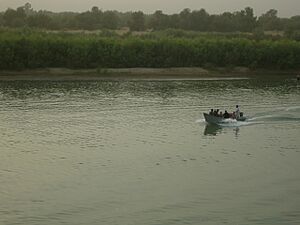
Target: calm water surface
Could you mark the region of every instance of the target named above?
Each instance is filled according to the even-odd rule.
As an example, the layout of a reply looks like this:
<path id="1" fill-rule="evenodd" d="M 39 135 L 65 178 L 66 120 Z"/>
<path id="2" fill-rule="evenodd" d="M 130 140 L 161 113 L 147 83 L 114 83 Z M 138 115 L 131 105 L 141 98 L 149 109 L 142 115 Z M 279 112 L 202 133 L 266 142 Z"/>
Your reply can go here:
<path id="1" fill-rule="evenodd" d="M 218 225 L 223 224 L 246 225 L 260 224 L 269 225 L 300 225 L 300 85 L 294 79 L 269 80 L 179 81 L 138 81 L 118 82 L 106 81 L 62 82 L 36 81 L 0 82 L 0 224 L 9 225 L 19 224 L 42 225 L 65 224 L 69 225 L 120 224 L 124 225 L 139 224 L 147 225 L 190 224 Z M 232 111 L 237 103 L 250 119 L 246 122 L 229 123 L 219 127 L 206 125 L 201 114 L 213 107 Z"/>

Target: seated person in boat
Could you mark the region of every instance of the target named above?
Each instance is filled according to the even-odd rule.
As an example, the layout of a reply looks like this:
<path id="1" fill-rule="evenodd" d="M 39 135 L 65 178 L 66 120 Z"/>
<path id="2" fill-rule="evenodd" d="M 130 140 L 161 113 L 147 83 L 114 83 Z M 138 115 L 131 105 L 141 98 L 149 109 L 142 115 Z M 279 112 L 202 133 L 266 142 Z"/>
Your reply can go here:
<path id="1" fill-rule="evenodd" d="M 214 110 L 213 112 L 213 116 L 217 116 L 217 110 Z"/>
<path id="2" fill-rule="evenodd" d="M 236 119 L 236 113 L 234 111 L 231 115 L 230 113 L 230 118 L 235 119 Z"/>
<path id="3" fill-rule="evenodd" d="M 219 117 L 219 109 L 218 109 L 214 111 L 214 116 Z"/>
<path id="4" fill-rule="evenodd" d="M 212 108 L 211 111 L 210 110 L 209 115 L 214 115 L 214 112 Z"/>
<path id="5" fill-rule="evenodd" d="M 223 118 L 227 119 L 231 117 L 230 116 L 228 112 L 227 111 L 226 109 L 224 115 L 223 113 Z"/>

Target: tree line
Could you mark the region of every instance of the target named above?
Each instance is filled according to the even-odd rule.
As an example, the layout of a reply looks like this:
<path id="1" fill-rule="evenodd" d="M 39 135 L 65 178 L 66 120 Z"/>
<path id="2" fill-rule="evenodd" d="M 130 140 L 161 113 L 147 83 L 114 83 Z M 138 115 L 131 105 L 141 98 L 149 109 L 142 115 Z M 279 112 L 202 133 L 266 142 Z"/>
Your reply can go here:
<path id="1" fill-rule="evenodd" d="M 174 29 L 180 29 L 184 30 L 209 32 L 213 31 L 218 32 L 242 32 L 279 31 L 283 31 L 290 35 L 297 33 L 299 34 L 300 28 L 300 14 L 289 18 L 282 18 L 278 17 L 278 11 L 274 9 L 270 9 L 259 17 L 255 16 L 252 8 L 248 7 L 242 10 L 234 12 L 225 12 L 221 14 L 209 14 L 205 9 L 195 10 L 185 9 L 178 13 L 169 15 L 160 10 L 155 11 L 153 14 L 146 14 L 141 11 L 135 12 L 104 11 L 95 6 L 89 10 L 81 13 L 69 12 L 56 13 L 43 10 L 37 11 L 33 9 L 29 2 L 24 5 L 15 9 L 8 9 L 0 14 L 0 26 L 11 27 L 28 27 L 57 30 L 66 30 L 64 29 L 77 30 L 119 29 L 123 27 L 128 27 L 133 31 L 157 30 Z"/>
<path id="2" fill-rule="evenodd" d="M 156 68 L 169 67 L 222 67 L 239 66 L 252 68 L 281 69 L 300 69 L 300 42 L 286 39 L 274 40 L 253 40 L 245 38 L 208 37 L 184 38 L 150 38 L 133 36 L 123 37 L 103 37 L 93 34 L 50 33 L 34 31 L 6 30 L 0 32 L 0 70 L 31 69 L 53 67 L 63 67 L 79 69 L 84 68 L 117 68 L 150 67 Z"/>

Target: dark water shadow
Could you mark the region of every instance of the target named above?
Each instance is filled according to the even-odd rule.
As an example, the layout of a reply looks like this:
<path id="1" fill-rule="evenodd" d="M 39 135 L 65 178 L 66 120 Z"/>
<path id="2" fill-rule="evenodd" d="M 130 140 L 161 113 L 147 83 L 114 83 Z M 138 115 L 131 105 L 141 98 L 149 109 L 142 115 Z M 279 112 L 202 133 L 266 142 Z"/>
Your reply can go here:
<path id="1" fill-rule="evenodd" d="M 222 127 L 218 125 L 214 124 L 207 124 L 205 127 L 204 131 L 204 135 L 213 136 L 215 136 L 221 133 L 222 129 Z"/>
<path id="2" fill-rule="evenodd" d="M 204 135 L 207 136 L 217 136 L 221 134 L 224 130 L 224 129 L 228 129 L 228 128 L 232 129 L 233 128 L 233 132 L 235 137 L 238 137 L 239 135 L 240 129 L 239 127 L 223 127 L 219 125 L 213 124 L 207 124 L 205 127 L 204 131 Z"/>

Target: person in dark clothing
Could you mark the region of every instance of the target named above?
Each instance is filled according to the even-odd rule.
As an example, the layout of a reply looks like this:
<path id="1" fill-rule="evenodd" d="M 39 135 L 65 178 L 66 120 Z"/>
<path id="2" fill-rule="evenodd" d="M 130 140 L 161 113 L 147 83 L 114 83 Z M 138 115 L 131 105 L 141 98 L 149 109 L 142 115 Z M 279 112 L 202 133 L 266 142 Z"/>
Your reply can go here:
<path id="1" fill-rule="evenodd" d="M 223 118 L 227 119 L 231 117 L 230 116 L 228 112 L 227 111 L 226 109 L 223 115 Z"/>
<path id="2" fill-rule="evenodd" d="M 217 109 L 214 114 L 214 116 L 219 117 L 219 109 Z"/>
<path id="3" fill-rule="evenodd" d="M 214 112 L 212 108 L 211 111 L 210 110 L 209 115 L 214 115 Z"/>
<path id="4" fill-rule="evenodd" d="M 236 105 L 236 109 L 235 114 L 236 119 L 238 119 L 240 116 L 240 109 L 238 105 Z"/>

